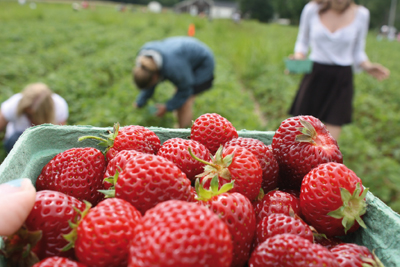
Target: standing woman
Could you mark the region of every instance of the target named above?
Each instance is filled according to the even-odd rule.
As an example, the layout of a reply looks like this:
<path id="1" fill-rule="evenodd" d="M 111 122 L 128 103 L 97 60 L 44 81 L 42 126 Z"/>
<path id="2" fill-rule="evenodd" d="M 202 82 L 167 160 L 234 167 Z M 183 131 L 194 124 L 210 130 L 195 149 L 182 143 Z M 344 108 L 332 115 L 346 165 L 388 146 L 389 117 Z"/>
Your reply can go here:
<path id="1" fill-rule="evenodd" d="M 369 23 L 369 11 L 365 7 L 357 5 L 351 0 L 323 0 L 321 1 L 310 1 L 304 8 L 301 15 L 298 35 L 293 58 L 301 60 L 307 57 L 309 48 L 311 48 L 310 58 L 313 62 L 312 72 L 304 76 L 289 113 L 294 116 L 301 115 L 311 115 L 321 120 L 327 127 L 332 136 L 337 140 L 340 134 L 342 125 L 350 123 L 352 119 L 353 85 L 353 71 L 363 70 L 378 80 L 388 79 L 390 73 L 388 69 L 379 64 L 370 62 L 365 52 L 365 46 Z"/>

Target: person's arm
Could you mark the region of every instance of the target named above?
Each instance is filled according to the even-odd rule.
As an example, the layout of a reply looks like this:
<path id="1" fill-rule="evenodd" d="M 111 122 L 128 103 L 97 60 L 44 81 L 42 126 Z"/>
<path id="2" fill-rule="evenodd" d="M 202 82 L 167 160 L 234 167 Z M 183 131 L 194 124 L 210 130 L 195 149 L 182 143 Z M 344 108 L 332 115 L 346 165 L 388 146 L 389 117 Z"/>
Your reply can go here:
<path id="1" fill-rule="evenodd" d="M 388 69 L 381 65 L 377 63 L 373 63 L 369 61 L 368 57 L 365 52 L 366 40 L 368 32 L 370 15 L 368 9 L 362 9 L 363 14 L 362 21 L 363 26 L 360 31 L 356 42 L 354 50 L 355 66 L 363 70 L 373 77 L 379 80 L 383 80 L 389 77 L 390 73 Z"/>
<path id="2" fill-rule="evenodd" d="M 297 39 L 295 44 L 293 59 L 305 59 L 308 53 L 310 40 L 310 21 L 313 10 L 313 8 L 316 8 L 314 3 L 309 3 L 303 8 L 300 19 L 298 35 L 297 34 Z"/>
<path id="3" fill-rule="evenodd" d="M 157 86 L 153 86 L 152 88 L 141 90 L 139 94 L 136 99 L 136 107 L 139 108 L 143 107 L 147 103 L 148 99 L 150 99 L 153 95 L 155 91 L 155 87 Z"/>
<path id="4" fill-rule="evenodd" d="M 373 63 L 368 60 L 365 61 L 360 64 L 360 66 L 361 68 L 370 75 L 380 81 L 386 79 L 390 76 L 390 70 L 380 64 L 376 63 Z"/>
<path id="5" fill-rule="evenodd" d="M 186 84 L 180 84 L 178 85 L 177 86 L 177 91 L 175 95 L 166 103 L 166 110 L 168 111 L 172 111 L 180 108 L 189 98 L 193 93 L 193 86 Z"/>

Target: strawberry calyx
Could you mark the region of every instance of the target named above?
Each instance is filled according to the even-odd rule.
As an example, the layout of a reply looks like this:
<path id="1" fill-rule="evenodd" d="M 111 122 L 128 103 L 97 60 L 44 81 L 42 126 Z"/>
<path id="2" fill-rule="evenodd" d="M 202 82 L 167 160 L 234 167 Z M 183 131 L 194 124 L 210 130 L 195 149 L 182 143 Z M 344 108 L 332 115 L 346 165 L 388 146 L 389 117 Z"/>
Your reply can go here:
<path id="1" fill-rule="evenodd" d="M 199 158 L 193 154 L 190 147 L 188 149 L 191 156 L 196 160 L 204 164 L 205 163 L 204 172 L 195 176 L 198 177 L 203 177 L 202 183 L 205 183 L 208 179 L 212 179 L 216 174 L 220 178 L 230 181 L 232 179 L 231 174 L 228 168 L 231 164 L 234 156 L 234 153 L 228 155 L 224 157 L 222 154 L 223 150 L 223 146 L 221 146 L 217 151 L 213 157 L 211 154 L 211 162 L 208 162 Z"/>
<path id="2" fill-rule="evenodd" d="M 35 253 L 31 249 L 39 242 L 42 237 L 42 230 L 33 231 L 29 231 L 24 224 L 17 232 L 7 237 L 3 237 L 5 245 L 4 249 L 0 249 L 0 255 L 4 256 L 9 267 L 10 266 L 20 266 L 24 267 L 27 266 L 31 266 L 40 261 Z"/>
<path id="3" fill-rule="evenodd" d="M 106 190 L 98 190 L 98 192 L 103 193 L 105 196 L 105 198 L 111 198 L 115 197 L 115 186 L 118 180 L 119 174 L 122 170 L 123 169 L 119 166 L 116 166 L 120 169 L 119 170 L 118 172 L 118 168 L 115 172 L 114 176 L 111 176 L 104 179 L 103 182 L 108 182 L 112 185 Z"/>
<path id="4" fill-rule="evenodd" d="M 200 183 L 199 178 L 196 179 L 195 184 L 195 189 L 197 194 L 196 199 L 199 200 L 206 201 L 210 199 L 215 196 L 225 193 L 232 189 L 234 186 L 234 181 L 225 184 L 219 188 L 219 182 L 218 175 L 215 175 L 212 179 L 210 183 L 210 189 L 208 190 L 204 188 L 204 186 Z"/>
<path id="5" fill-rule="evenodd" d="M 300 142 L 307 142 L 312 144 L 316 144 L 316 142 L 314 140 L 317 135 L 317 133 L 315 129 L 310 122 L 300 119 L 300 123 L 301 123 L 303 127 L 297 127 L 296 129 L 301 132 L 301 134 L 296 136 L 295 139 L 295 141 Z"/>
<path id="6" fill-rule="evenodd" d="M 364 256 L 360 256 L 362 261 L 363 261 L 362 266 L 363 267 L 384 267 L 383 263 L 380 260 L 376 255 L 375 252 L 375 250 L 372 251 L 373 259 L 368 258 Z"/>
<path id="7" fill-rule="evenodd" d="M 99 141 L 101 142 L 97 144 L 100 146 L 106 147 L 106 149 L 104 153 L 107 153 L 110 148 L 113 147 L 115 138 L 117 137 L 119 131 L 120 125 L 118 122 L 114 124 L 112 133 L 110 130 L 109 134 L 99 134 L 105 138 L 102 138 L 98 136 L 83 136 L 78 138 L 79 143 L 80 142 L 87 139 L 94 139 Z"/>
<path id="8" fill-rule="evenodd" d="M 264 190 L 261 188 L 260 189 L 259 194 L 257 196 L 255 200 L 256 201 L 260 201 L 264 198 L 265 194 Z"/>
<path id="9" fill-rule="evenodd" d="M 77 229 L 80 223 L 90 210 L 92 206 L 90 202 L 83 200 L 85 204 L 85 209 L 82 211 L 75 207 L 73 207 L 74 209 L 77 213 L 74 219 L 73 220 L 68 222 L 71 229 L 72 229 L 70 233 L 63 235 L 64 239 L 69 242 L 61 251 L 67 251 L 75 246 L 75 242 L 77 238 Z M 80 217 L 78 220 L 78 216 Z"/>
<path id="10" fill-rule="evenodd" d="M 340 188 L 341 196 L 343 203 L 343 205 L 337 209 L 326 214 L 337 219 L 342 219 L 342 224 L 346 233 L 354 224 L 356 220 L 360 226 L 364 228 L 367 228 L 361 217 L 366 211 L 367 203 L 366 205 L 365 197 L 369 189 L 365 188 L 362 194 L 360 196 L 361 188 L 360 183 L 356 183 L 356 188 L 352 194 L 344 188 Z"/>

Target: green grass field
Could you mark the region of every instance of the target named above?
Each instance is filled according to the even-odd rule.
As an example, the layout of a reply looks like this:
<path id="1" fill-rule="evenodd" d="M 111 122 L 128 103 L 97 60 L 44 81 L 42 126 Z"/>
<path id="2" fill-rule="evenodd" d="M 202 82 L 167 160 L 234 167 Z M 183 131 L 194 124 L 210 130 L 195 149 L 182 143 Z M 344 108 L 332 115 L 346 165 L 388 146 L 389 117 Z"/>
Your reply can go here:
<path id="1" fill-rule="evenodd" d="M 260 130 L 276 130 L 281 122 L 288 117 L 287 112 L 298 86 L 301 75 L 284 75 L 284 57 L 292 53 L 298 27 L 263 24 L 253 21 L 244 21 L 238 25 L 229 20 L 209 20 L 170 13 L 156 14 L 142 13 L 138 7 L 123 13 L 116 11 L 115 6 L 98 6 L 93 10 L 73 11 L 70 4 L 37 3 L 37 9 L 30 9 L 28 5 L 21 6 L 14 2 L 0 2 L 0 22 L 1 26 L 0 43 L 0 103 L 23 88 L 26 84 L 39 81 L 47 83 L 57 93 L 63 96 L 69 104 L 70 112 L 68 124 L 77 125 L 111 126 L 118 121 L 122 125 L 137 124 L 145 126 L 174 127 L 175 119 L 171 113 L 162 119 L 152 117 L 146 110 L 133 110 L 132 104 L 138 92 L 132 84 L 130 74 L 137 50 L 145 42 L 170 36 L 185 35 L 189 24 L 196 23 L 196 37 L 209 45 L 215 53 L 217 65 L 215 85 L 213 89 L 197 98 L 195 106 L 195 118 L 204 113 L 216 112 L 230 120 L 237 129 Z M 391 78 L 381 83 L 363 73 L 356 75 L 355 84 L 356 91 L 355 100 L 354 123 L 344 127 L 339 143 L 344 159 L 344 163 L 362 179 L 365 186 L 395 210 L 400 212 L 400 95 L 399 91 L 400 75 L 397 71 L 400 63 L 399 42 L 376 41 L 375 34 L 371 32 L 367 41 L 367 53 L 371 59 L 388 67 L 391 71 Z M 172 95 L 174 90 L 171 84 L 165 83 L 158 87 L 156 97 L 149 104 L 165 101 Z M 0 150 L 0 162 L 5 158 L 4 150 Z"/>

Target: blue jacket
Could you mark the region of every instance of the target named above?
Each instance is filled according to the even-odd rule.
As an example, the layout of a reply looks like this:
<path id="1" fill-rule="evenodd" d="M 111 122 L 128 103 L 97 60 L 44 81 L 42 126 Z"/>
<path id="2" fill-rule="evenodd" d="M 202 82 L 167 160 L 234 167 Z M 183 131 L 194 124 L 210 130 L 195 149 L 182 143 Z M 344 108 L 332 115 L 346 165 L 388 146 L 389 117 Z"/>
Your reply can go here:
<path id="1" fill-rule="evenodd" d="M 212 79 L 215 65 L 213 53 L 205 44 L 192 37 L 171 37 L 163 40 L 148 42 L 141 48 L 139 52 L 144 49 L 149 50 L 154 50 L 160 53 L 162 57 L 162 67 L 160 71 L 160 76 L 164 79 L 171 81 L 177 88 L 177 92 L 166 104 L 167 110 L 170 111 L 180 108 L 193 93 L 193 87 Z M 156 86 L 141 91 L 136 100 L 138 106 L 141 107 L 145 105 L 147 101 L 154 93 Z"/>

